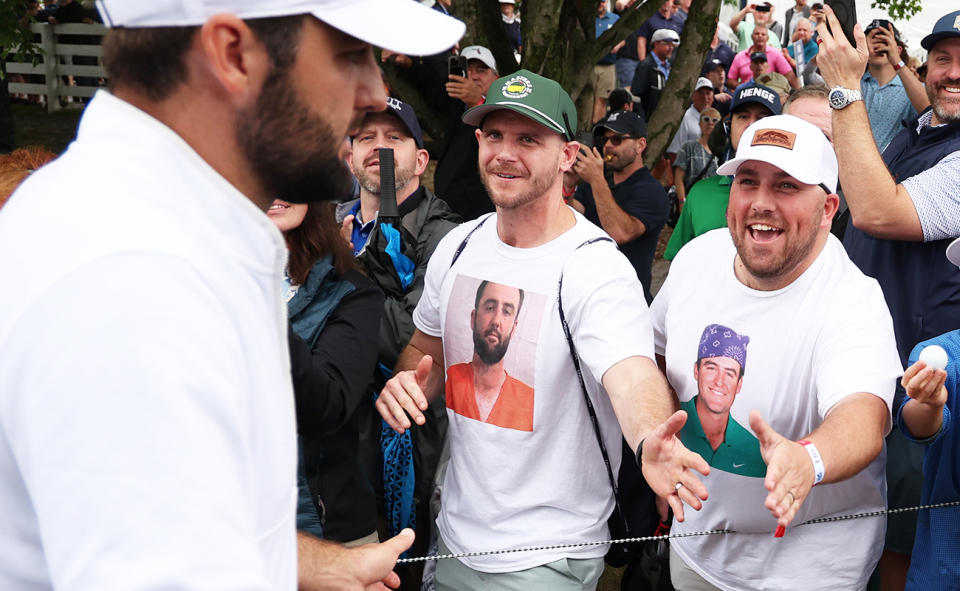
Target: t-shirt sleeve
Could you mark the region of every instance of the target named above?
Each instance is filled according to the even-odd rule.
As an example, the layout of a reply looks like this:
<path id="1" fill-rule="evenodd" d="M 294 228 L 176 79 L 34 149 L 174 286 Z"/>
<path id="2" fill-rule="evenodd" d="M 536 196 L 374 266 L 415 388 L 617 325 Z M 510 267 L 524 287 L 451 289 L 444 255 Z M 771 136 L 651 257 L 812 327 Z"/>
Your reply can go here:
<path id="1" fill-rule="evenodd" d="M 820 336 L 824 344 L 816 348 L 815 359 L 818 405 L 821 418 L 825 417 L 831 408 L 847 396 L 860 392 L 872 393 L 882 399 L 890 410 L 892 406 L 896 381 L 902 370 L 894 336 L 892 320 L 879 286 L 871 279 L 862 279 L 862 283 L 856 289 L 838 295 L 838 305 L 832 308 L 824 332 Z"/>
<path id="2" fill-rule="evenodd" d="M 933 241 L 960 236 L 960 151 L 949 154 L 934 166 L 902 181 L 902 185 L 909 193 L 920 219 L 925 241 Z"/>
<path id="3" fill-rule="evenodd" d="M 669 214 L 669 207 L 666 197 L 666 193 L 662 186 L 655 180 L 640 186 L 621 199 L 616 201 L 625 212 L 641 221 L 647 227 L 655 227 L 666 221 Z"/>
<path id="4" fill-rule="evenodd" d="M 668 274 L 665 280 L 650 306 L 650 314 L 653 333 L 655 354 L 660 355 L 665 355 L 666 338 L 665 327 L 665 314 L 669 304 L 670 294 L 670 274 Z"/>
<path id="5" fill-rule="evenodd" d="M 585 367 L 599 383 L 607 370 L 619 361 L 634 356 L 643 356 L 654 360 L 652 332 L 649 311 L 646 305 L 642 286 L 637 277 L 636 272 L 624 255 L 609 241 L 585 245 L 573 253 L 565 264 L 563 286 L 563 306 L 575 344 Z"/>
<path id="6" fill-rule="evenodd" d="M 469 232 L 479 224 L 479 219 L 461 225 L 445 235 L 434 251 L 428 263 L 424 281 L 424 286 L 422 294 L 413 313 L 413 321 L 416 328 L 429 336 L 442 337 L 442 330 L 440 304 L 440 292 L 443 281 L 451 265 L 455 251 Z M 494 222 L 488 220 L 485 224 Z"/>

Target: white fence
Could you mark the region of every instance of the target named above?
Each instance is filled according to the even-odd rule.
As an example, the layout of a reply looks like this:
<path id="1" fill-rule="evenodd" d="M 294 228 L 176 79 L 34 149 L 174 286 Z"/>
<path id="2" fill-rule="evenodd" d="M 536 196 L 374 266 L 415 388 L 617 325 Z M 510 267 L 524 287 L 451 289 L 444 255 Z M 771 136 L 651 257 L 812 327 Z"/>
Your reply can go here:
<path id="1" fill-rule="evenodd" d="M 29 62 L 6 61 L 6 69 L 8 76 L 17 74 L 42 77 L 43 81 L 11 82 L 8 87 L 11 95 L 20 94 L 43 95 L 49 112 L 61 109 L 61 98 L 91 97 L 97 90 L 99 81 L 103 80 L 106 75 L 101 63 L 102 49 L 99 41 L 108 29 L 102 25 L 94 24 L 71 24 L 51 25 L 44 23 L 31 24 L 30 30 L 40 35 L 40 46 L 43 51 L 40 62 L 35 66 Z M 57 41 L 60 35 L 82 35 L 100 38 L 96 44 L 63 43 Z M 72 56 L 92 56 L 97 58 L 97 65 L 73 65 Z M 67 84 L 67 77 L 74 83 Z"/>

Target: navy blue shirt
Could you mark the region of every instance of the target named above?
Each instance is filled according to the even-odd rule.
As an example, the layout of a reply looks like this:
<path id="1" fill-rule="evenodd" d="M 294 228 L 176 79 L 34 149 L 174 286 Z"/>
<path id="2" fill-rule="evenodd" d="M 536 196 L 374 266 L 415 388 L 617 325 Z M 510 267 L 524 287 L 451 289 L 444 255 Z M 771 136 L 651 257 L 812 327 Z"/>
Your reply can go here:
<path id="1" fill-rule="evenodd" d="M 647 40 L 647 51 L 649 52 L 651 46 L 650 39 L 655 32 L 660 29 L 670 29 L 680 34 L 685 26 L 685 18 L 676 12 L 670 19 L 665 19 L 661 13 L 657 11 L 646 21 L 641 26 L 637 31 L 638 36 L 644 36 Z"/>
<path id="2" fill-rule="evenodd" d="M 616 202 L 625 212 L 641 221 L 646 229 L 643 235 L 628 243 L 619 245 L 620 249 L 634 267 L 643 286 L 645 296 L 648 304 L 652 301 L 650 290 L 652 264 L 659 236 L 669 214 L 669 205 L 664 188 L 650 173 L 647 167 L 642 167 L 621 183 L 613 186 L 611 175 L 606 178 Z M 584 183 L 577 190 L 575 197 L 585 208 L 585 216 L 588 220 L 601 227 L 590 184 Z"/>

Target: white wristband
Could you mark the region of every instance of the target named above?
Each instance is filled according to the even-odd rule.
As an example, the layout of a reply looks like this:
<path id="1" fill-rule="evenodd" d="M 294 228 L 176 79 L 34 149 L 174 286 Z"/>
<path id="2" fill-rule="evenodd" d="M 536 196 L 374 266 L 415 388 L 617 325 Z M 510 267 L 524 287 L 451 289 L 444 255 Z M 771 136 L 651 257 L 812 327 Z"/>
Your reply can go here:
<path id="1" fill-rule="evenodd" d="M 814 481 L 814 485 L 819 484 L 823 479 L 825 475 L 825 466 L 819 451 L 813 443 L 807 440 L 801 440 L 797 441 L 804 447 L 810 457 L 813 464 L 815 474 Z"/>

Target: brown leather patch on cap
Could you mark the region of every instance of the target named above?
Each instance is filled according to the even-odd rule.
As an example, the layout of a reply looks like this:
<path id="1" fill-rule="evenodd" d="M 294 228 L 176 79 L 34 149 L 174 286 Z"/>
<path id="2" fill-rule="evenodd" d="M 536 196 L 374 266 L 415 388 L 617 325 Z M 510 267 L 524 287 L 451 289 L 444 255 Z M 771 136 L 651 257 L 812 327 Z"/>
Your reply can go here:
<path id="1" fill-rule="evenodd" d="M 766 145 L 780 147 L 791 150 L 793 149 L 796 139 L 796 134 L 790 131 L 775 129 L 763 129 L 757 131 L 754 136 L 751 146 Z"/>

